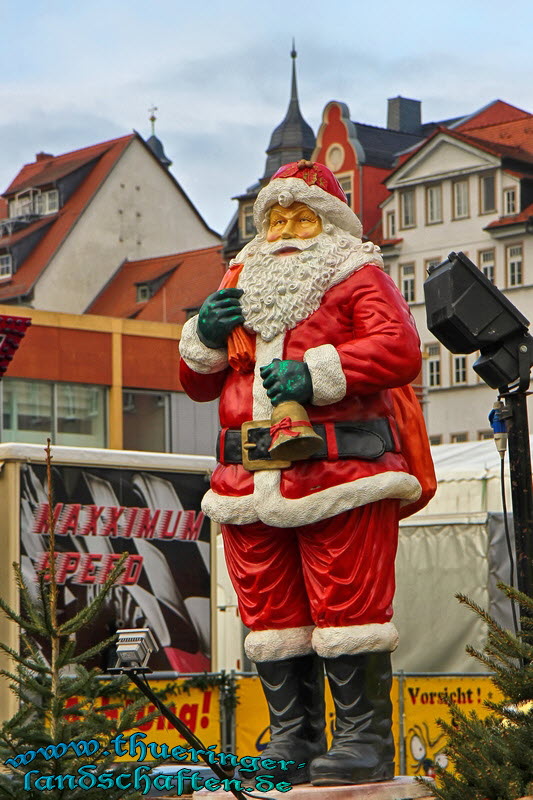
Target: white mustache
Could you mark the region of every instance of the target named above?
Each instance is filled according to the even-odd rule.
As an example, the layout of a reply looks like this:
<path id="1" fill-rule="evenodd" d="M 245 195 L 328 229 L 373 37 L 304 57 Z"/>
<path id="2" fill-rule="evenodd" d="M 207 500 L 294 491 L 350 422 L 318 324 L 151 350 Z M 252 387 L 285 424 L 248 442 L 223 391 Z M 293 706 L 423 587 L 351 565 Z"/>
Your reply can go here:
<path id="1" fill-rule="evenodd" d="M 311 249 L 316 246 L 316 241 L 312 240 L 304 240 L 297 238 L 295 239 L 281 239 L 274 242 L 265 243 L 262 247 L 266 252 L 268 254 L 274 254 L 281 250 L 289 249 L 295 249 L 301 252 Z"/>

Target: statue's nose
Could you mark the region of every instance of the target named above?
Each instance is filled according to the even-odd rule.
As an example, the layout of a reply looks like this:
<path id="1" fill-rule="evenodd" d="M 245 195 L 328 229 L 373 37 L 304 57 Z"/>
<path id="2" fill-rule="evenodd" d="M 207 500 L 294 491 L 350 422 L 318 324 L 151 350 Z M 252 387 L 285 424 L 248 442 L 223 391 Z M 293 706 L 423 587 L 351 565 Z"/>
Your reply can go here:
<path id="1" fill-rule="evenodd" d="M 294 236 L 294 228 L 293 221 L 291 220 L 287 220 L 285 224 L 281 235 L 283 239 L 284 238 L 293 238 Z"/>

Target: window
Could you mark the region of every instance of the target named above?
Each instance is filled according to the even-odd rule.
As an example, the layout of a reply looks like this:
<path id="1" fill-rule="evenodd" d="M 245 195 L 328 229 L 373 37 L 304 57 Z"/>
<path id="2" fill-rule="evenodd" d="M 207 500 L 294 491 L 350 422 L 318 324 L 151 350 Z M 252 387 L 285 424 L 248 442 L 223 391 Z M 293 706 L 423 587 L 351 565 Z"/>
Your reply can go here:
<path id="1" fill-rule="evenodd" d="M 493 439 L 494 434 L 492 430 L 490 429 L 485 429 L 487 430 L 482 430 L 477 432 L 477 438 L 479 441 Z"/>
<path id="2" fill-rule="evenodd" d="M 454 443 L 459 443 L 466 442 L 470 439 L 469 438 L 468 432 L 459 432 L 461 433 L 457 433 L 451 434 L 451 442 Z"/>
<path id="3" fill-rule="evenodd" d="M 10 253 L 0 254 L 0 279 L 10 277 L 12 274 L 12 257 Z"/>
<path id="4" fill-rule="evenodd" d="M 495 179 L 494 174 L 480 176 L 480 213 L 482 214 L 495 211 Z"/>
<path id="5" fill-rule="evenodd" d="M 467 380 L 466 365 L 466 356 L 458 356 L 454 357 L 453 364 L 453 370 L 454 384 L 466 384 Z"/>
<path id="6" fill-rule="evenodd" d="M 347 198 L 348 207 L 352 208 L 352 201 L 353 189 L 352 176 L 348 175 L 348 176 L 338 178 L 340 185 L 344 192 Z"/>
<path id="7" fill-rule="evenodd" d="M 429 436 L 429 442 L 431 446 L 434 446 L 442 444 L 442 435 L 440 434 L 436 434 L 438 435 L 433 435 Z"/>
<path id="8" fill-rule="evenodd" d="M 469 191 L 468 180 L 461 180 L 453 183 L 453 219 L 459 219 L 469 217 Z"/>
<path id="9" fill-rule="evenodd" d="M 503 196 L 503 215 L 512 215 L 517 213 L 516 194 L 516 189 L 514 188 L 504 189 Z"/>
<path id="10" fill-rule="evenodd" d="M 415 302 L 415 271 L 414 264 L 409 264 L 401 266 L 402 284 L 402 294 L 407 302 Z"/>
<path id="11" fill-rule="evenodd" d="M 105 388 L 98 386 L 5 378 L 2 383 L 2 441 L 14 441 L 43 444 L 49 436 L 53 444 L 75 446 L 106 447 L 106 429 Z"/>
<path id="12" fill-rule="evenodd" d="M 146 301 L 150 299 L 152 295 L 151 290 L 149 285 L 145 283 L 137 284 L 136 299 L 137 302 L 142 302 Z"/>
<path id="13" fill-rule="evenodd" d="M 253 218 L 253 204 L 251 203 L 243 206 L 242 211 L 242 238 L 250 238 L 256 235 L 256 231 Z"/>
<path id="14" fill-rule="evenodd" d="M 506 251 L 508 286 L 517 286 L 523 284 L 523 262 L 522 258 L 523 252 L 521 243 L 518 245 L 511 245 L 507 246 Z"/>
<path id="15" fill-rule="evenodd" d="M 440 184 L 436 184 L 426 188 L 426 224 L 433 224 L 442 222 L 442 188 Z"/>
<path id="16" fill-rule="evenodd" d="M 135 450 L 168 452 L 170 448 L 170 393 L 128 390 L 123 393 L 123 448 L 129 450 Z"/>
<path id="17" fill-rule="evenodd" d="M 479 262 L 480 268 L 486 278 L 494 284 L 495 282 L 495 249 L 490 249 L 479 252 Z"/>
<path id="18" fill-rule="evenodd" d="M 401 193 L 400 197 L 401 217 L 401 227 L 404 228 L 414 227 L 416 223 L 415 206 L 415 190 L 408 190 Z"/>
<path id="19" fill-rule="evenodd" d="M 384 273 L 390 276 L 391 268 L 390 264 L 388 263 L 384 263 L 383 270 Z"/>
<path id="20" fill-rule="evenodd" d="M 430 387 L 436 387 L 441 385 L 440 344 L 431 344 L 427 346 L 428 362 L 428 383 Z"/>
<path id="21" fill-rule="evenodd" d="M 387 212 L 386 219 L 386 236 L 390 239 L 396 237 L 396 218 L 395 211 L 390 211 L 392 212 Z"/>

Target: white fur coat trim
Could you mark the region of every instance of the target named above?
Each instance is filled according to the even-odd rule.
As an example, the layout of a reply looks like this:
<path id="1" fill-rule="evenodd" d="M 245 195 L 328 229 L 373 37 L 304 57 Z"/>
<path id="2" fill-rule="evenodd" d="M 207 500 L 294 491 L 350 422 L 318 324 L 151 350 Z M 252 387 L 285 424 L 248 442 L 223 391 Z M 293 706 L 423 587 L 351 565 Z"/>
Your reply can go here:
<path id="1" fill-rule="evenodd" d="M 319 656 L 326 658 L 333 658 L 343 655 L 377 652 L 393 652 L 398 645 L 399 638 L 397 630 L 392 621 L 382 624 L 376 623 L 339 627 L 315 628 L 312 637 L 313 648 Z"/>
<path id="2" fill-rule="evenodd" d="M 307 365 L 311 376 L 313 389 L 312 404 L 318 406 L 330 405 L 341 401 L 346 395 L 347 382 L 337 350 L 332 344 L 325 344 L 308 350 L 304 354 L 304 361 Z"/>
<path id="3" fill-rule="evenodd" d="M 226 348 L 215 349 L 209 348 L 200 341 L 197 331 L 197 322 L 198 318 L 197 315 L 185 322 L 183 326 L 181 338 L 179 344 L 179 351 L 181 356 L 187 365 L 196 372 L 202 374 L 209 374 L 221 371 L 227 367 L 228 363 Z"/>
<path id="4" fill-rule="evenodd" d="M 419 482 L 414 476 L 404 472 L 387 472 L 362 478 L 315 492 L 301 498 L 292 499 L 283 497 L 280 492 L 280 470 L 262 470 L 254 473 L 254 493 L 240 497 L 218 495 L 212 490 L 208 491 L 202 501 L 202 511 L 215 522 L 230 524 L 248 524 L 259 520 L 268 525 L 283 528 L 311 524 L 357 507 L 388 498 L 395 498 L 403 501 L 402 505 L 412 503 L 420 497 L 421 489 Z"/>
<path id="5" fill-rule="evenodd" d="M 299 628 L 288 628 L 277 630 L 269 630 L 250 632 L 247 636 L 244 643 L 245 651 L 249 659 L 254 662 L 265 662 L 282 660 L 294 657 L 306 655 L 314 651 L 311 642 L 313 625 Z"/>

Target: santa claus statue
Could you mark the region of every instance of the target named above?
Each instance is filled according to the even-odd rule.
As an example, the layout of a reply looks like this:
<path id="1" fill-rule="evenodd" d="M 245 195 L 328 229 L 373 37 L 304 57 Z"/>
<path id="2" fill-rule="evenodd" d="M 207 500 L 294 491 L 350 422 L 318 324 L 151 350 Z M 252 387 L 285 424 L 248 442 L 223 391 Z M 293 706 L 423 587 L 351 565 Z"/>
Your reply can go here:
<path id="1" fill-rule="evenodd" d="M 232 262 L 221 289 L 208 297 L 197 315 L 185 323 L 180 344 L 182 386 L 195 401 L 207 401 L 220 397 L 219 462 L 202 505 L 204 512 L 221 525 L 228 570 L 238 596 L 241 618 L 250 631 L 245 642 L 246 654 L 256 665 L 269 707 L 271 740 L 262 757 L 293 762 L 279 777 L 297 784 L 310 779 L 314 785 L 353 784 L 391 779 L 394 773 L 394 747 L 391 729 L 391 654 L 399 638 L 391 619 L 395 584 L 394 565 L 400 517 L 419 509 L 434 493 L 434 478 L 420 408 L 409 385 L 422 368 L 419 340 L 408 306 L 384 269 L 379 247 L 361 241 L 361 225 L 333 174 L 322 164 L 303 161 L 282 167 L 259 193 L 253 209 L 258 234 Z M 318 451 L 301 459 L 278 458 L 272 445 L 280 438 L 305 440 L 306 431 L 318 441 Z M 323 685 L 324 666 L 335 704 L 336 724 L 331 748 L 326 748 Z M 281 403 L 299 403 L 303 408 L 293 414 L 272 422 Z"/>

